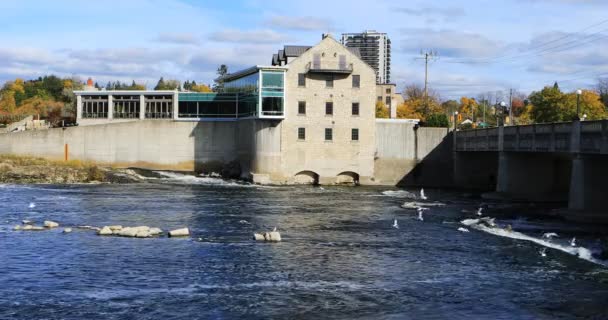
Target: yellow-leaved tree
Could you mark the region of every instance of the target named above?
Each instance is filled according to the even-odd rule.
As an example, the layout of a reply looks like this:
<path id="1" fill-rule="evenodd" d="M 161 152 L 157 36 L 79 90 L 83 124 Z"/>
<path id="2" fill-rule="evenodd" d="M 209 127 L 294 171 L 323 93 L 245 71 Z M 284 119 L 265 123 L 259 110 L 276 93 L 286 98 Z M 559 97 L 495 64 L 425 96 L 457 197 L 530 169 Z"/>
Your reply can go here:
<path id="1" fill-rule="evenodd" d="M 376 104 L 376 118 L 389 118 L 389 111 L 385 104 L 381 101 L 377 101 Z"/>
<path id="2" fill-rule="evenodd" d="M 467 118 L 473 120 L 474 120 L 474 115 L 478 108 L 478 106 L 477 101 L 473 98 L 471 98 L 463 96 L 460 100 L 459 113 L 461 114 L 463 118 Z"/>

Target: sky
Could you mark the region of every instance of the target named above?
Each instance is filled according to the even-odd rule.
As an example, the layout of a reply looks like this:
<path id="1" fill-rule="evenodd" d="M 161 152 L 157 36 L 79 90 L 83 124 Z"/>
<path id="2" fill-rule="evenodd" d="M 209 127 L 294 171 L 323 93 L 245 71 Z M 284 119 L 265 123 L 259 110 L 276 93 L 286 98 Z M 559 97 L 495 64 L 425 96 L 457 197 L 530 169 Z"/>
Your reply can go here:
<path id="1" fill-rule="evenodd" d="M 49 74 L 65 77 L 91 78 L 103 86 L 109 81 L 137 82 L 153 87 L 161 76 L 167 79 L 194 80 L 198 83 L 213 83 L 218 65 L 226 64 L 231 72 L 253 65 L 269 65 L 273 54 L 285 45 L 314 45 L 320 41 L 322 33 L 330 33 L 337 39 L 344 33 L 374 30 L 387 33 L 392 41 L 392 80 L 401 91 L 408 84 L 424 84 L 424 62 L 421 58 L 421 51 L 435 51 L 438 55 L 429 63 L 429 86 L 445 100 L 458 98 L 463 95 L 474 97 L 483 92 L 516 90 L 525 94 L 556 82 L 566 91 L 594 87 L 598 78 L 608 76 L 608 0 L 476 0 L 458 1 L 440 0 L 308 1 L 245 0 L 223 1 L 165 0 L 45 1 L 0 1 L 0 83 L 17 78 L 30 79 Z"/>

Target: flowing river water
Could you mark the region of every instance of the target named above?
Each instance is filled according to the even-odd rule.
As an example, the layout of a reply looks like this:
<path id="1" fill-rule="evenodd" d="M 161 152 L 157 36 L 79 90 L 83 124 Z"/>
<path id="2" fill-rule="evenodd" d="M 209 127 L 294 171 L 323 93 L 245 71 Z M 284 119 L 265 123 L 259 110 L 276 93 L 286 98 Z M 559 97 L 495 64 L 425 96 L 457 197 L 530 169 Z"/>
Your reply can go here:
<path id="1" fill-rule="evenodd" d="M 464 226 L 459 221 L 474 217 L 481 200 L 444 190 L 426 190 L 429 207 L 420 221 L 415 210 L 400 208 L 404 202 L 415 201 L 417 190 L 362 187 L 265 187 L 166 173 L 166 178 L 139 184 L 111 185 L 0 185 L 0 319 L 223 319 L 242 318 L 401 319 L 505 319 L 608 318 L 608 265 L 593 256 L 600 234 L 585 232 L 581 227 L 554 220 L 524 219 L 523 208 L 487 203 L 483 215 L 497 218 L 499 226 L 512 225 L 514 232 L 504 233 Z M 76 229 L 64 235 L 60 228 L 36 232 L 11 230 L 24 219 L 57 221 L 62 226 L 93 225 L 153 226 L 166 230 L 188 226 L 192 232 L 189 238 L 152 238 L 142 239 L 97 236 L 94 231 Z M 279 243 L 262 243 L 251 240 L 253 232 L 270 230 L 276 226 L 284 239 Z M 540 240 L 544 232 L 555 232 L 560 236 L 550 241 Z M 568 241 L 575 235 L 580 249 L 573 250 Z M 546 209 L 527 207 L 526 216 Z M 395 218 L 400 228 L 392 227 Z M 546 256 L 539 254 L 546 246 Z M 463 226 L 470 232 L 458 231 Z"/>

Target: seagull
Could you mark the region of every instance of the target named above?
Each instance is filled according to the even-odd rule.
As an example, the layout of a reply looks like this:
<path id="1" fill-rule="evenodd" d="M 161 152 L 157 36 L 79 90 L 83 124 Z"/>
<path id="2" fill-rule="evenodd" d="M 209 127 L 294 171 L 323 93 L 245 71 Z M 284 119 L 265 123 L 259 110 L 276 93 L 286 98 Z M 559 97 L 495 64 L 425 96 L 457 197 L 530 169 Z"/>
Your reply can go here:
<path id="1" fill-rule="evenodd" d="M 33 202 L 30 202 L 29 206 L 27 207 L 31 208 L 35 208 L 36 206 L 37 205 Z"/>
<path id="2" fill-rule="evenodd" d="M 554 237 L 558 237 L 559 236 L 555 233 L 551 232 L 552 233 L 544 233 L 542 236 L 542 238 L 551 239 Z"/>
<path id="3" fill-rule="evenodd" d="M 543 247 L 540 251 L 539 249 L 539 253 L 542 257 L 546 257 L 546 248 Z"/>
<path id="4" fill-rule="evenodd" d="M 320 191 L 321 190 L 326 190 L 321 186 L 319 186 Z"/>
<path id="5" fill-rule="evenodd" d="M 392 227 L 396 229 L 397 229 L 399 228 L 397 219 L 394 219 L 394 221 Z"/>
<path id="6" fill-rule="evenodd" d="M 461 232 L 465 232 L 468 233 L 469 231 L 469 230 L 463 227 L 459 227 L 457 230 Z"/>
<path id="7" fill-rule="evenodd" d="M 424 190 L 422 187 L 420 190 L 420 198 L 423 200 L 427 200 L 427 198 L 424 192 Z"/>
<path id="8" fill-rule="evenodd" d="M 483 208 L 481 207 L 479 207 L 476 213 L 478 216 L 482 216 L 482 212 Z"/>
<path id="9" fill-rule="evenodd" d="M 273 232 L 277 232 L 277 227 L 275 226 L 273 230 Z"/>
<path id="10" fill-rule="evenodd" d="M 418 208 L 418 220 L 423 221 L 424 221 L 423 216 L 423 212 L 422 208 Z"/>
<path id="11" fill-rule="evenodd" d="M 576 245 L 576 239 L 577 238 L 573 237 L 570 242 L 570 245 L 573 247 L 577 246 Z"/>

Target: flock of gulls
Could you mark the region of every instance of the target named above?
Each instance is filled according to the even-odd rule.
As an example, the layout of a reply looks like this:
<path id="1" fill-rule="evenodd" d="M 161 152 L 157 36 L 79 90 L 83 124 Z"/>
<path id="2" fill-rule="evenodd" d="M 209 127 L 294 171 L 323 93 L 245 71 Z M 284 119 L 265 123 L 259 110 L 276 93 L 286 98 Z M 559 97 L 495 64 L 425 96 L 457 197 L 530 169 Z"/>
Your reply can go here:
<path id="1" fill-rule="evenodd" d="M 465 226 L 471 226 L 480 225 L 492 228 L 498 228 L 498 226 L 495 222 L 495 218 L 483 217 L 484 213 L 483 212 L 483 204 L 475 211 L 471 211 L 463 210 L 463 212 L 475 213 L 478 218 L 474 219 L 465 219 L 460 222 Z M 409 209 L 415 209 L 417 213 L 417 220 L 424 221 L 423 211 L 430 210 L 427 206 L 443 206 L 443 203 L 430 203 L 406 202 L 402 206 L 402 208 Z M 558 234 L 554 232 L 549 232 L 542 235 L 542 239 L 550 243 L 553 238 L 559 238 Z M 429 200 L 422 187 L 419 192 L 418 198 L 422 200 Z M 573 237 L 569 242 L 570 247 L 577 247 L 576 237 Z M 539 250 L 539 255 L 543 257 L 547 257 L 546 248 L 544 247 Z M 471 231 L 465 227 L 459 227 L 457 231 L 467 233 Z M 399 225 L 398 220 L 395 218 L 392 225 L 393 228 L 398 229 Z M 503 230 L 507 232 L 512 232 L 511 225 L 507 225 Z"/>

